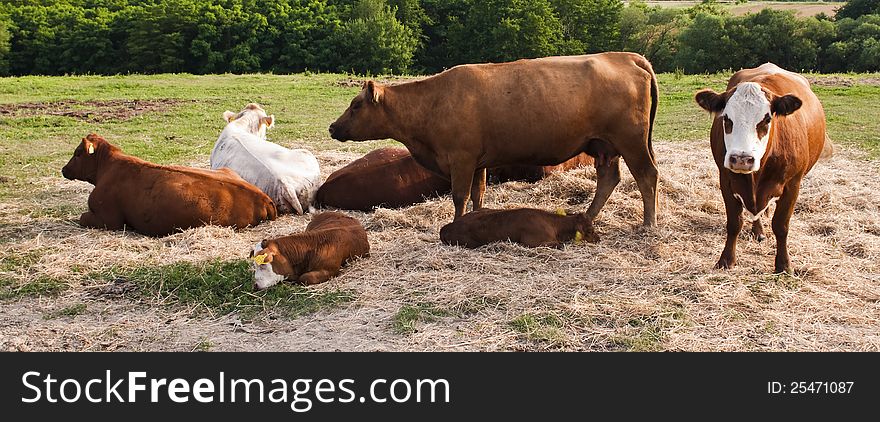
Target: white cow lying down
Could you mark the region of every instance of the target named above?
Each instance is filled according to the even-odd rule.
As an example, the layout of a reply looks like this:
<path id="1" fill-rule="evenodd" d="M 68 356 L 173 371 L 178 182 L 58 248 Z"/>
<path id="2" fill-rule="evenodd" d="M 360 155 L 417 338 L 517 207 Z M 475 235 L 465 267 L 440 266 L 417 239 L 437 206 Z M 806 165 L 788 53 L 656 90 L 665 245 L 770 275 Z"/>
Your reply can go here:
<path id="1" fill-rule="evenodd" d="M 308 210 L 321 181 L 318 161 L 312 153 L 304 149 L 289 149 L 274 143 L 266 141 L 266 129 L 274 126 L 274 115 L 269 117 L 259 104 L 249 104 L 239 113 L 225 111 L 223 117 L 228 123 L 220 135 L 211 153 L 210 161 L 212 169 L 227 167 L 235 171 L 244 179 L 259 188 L 275 202 L 279 214 L 293 212 L 300 214 Z"/>

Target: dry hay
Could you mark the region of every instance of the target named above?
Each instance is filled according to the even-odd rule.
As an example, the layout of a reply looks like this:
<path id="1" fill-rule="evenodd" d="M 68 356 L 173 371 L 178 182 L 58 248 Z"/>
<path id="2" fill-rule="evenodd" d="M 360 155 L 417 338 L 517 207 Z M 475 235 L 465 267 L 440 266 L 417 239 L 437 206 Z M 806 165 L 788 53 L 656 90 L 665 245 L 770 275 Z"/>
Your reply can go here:
<path id="1" fill-rule="evenodd" d="M 724 242 L 724 220 L 716 171 L 707 143 L 656 143 L 661 174 L 659 228 L 641 229 L 641 196 L 628 170 L 595 224 L 602 241 L 597 244 L 570 245 L 560 250 L 545 248 L 528 249 L 504 242 L 472 251 L 440 244 L 438 230 L 453 217 L 449 196 L 400 210 L 380 209 L 372 213 L 350 212 L 368 228 L 372 256 L 353 262 L 340 276 L 316 289 L 352 289 L 358 297 L 352 304 L 292 321 L 259 321 L 241 324 L 234 316 L 207 318 L 184 309 L 132 304 L 123 299 L 101 299 L 101 311 L 63 321 L 27 317 L 84 297 L 86 289 L 76 275 L 117 265 L 132 266 L 246 257 L 250 245 L 262 238 L 299 232 L 311 217 L 289 216 L 243 231 L 208 226 L 159 239 L 81 229 L 75 223 L 91 188 L 85 184 L 46 177 L 43 197 L 55 198 L 59 213 L 41 212 L 42 202 L 3 204 L 0 210 L 0 235 L 8 241 L 0 246 L 0 257 L 33 252 L 31 263 L 8 274 L 26 282 L 42 275 L 68 278 L 73 288 L 57 301 L 27 298 L 4 306 L 0 349 L 108 349 L 187 350 L 205 337 L 221 350 L 678 350 L 880 350 L 880 213 L 878 165 L 845 150 L 830 161 L 820 162 L 804 182 L 791 227 L 790 250 L 796 276 L 772 276 L 775 241 L 765 221 L 768 240 L 760 244 L 741 235 L 738 266 L 731 271 L 712 270 Z M 486 205 L 495 208 L 533 207 L 584 212 L 595 188 L 593 168 L 556 174 L 536 184 L 512 182 L 488 188 Z M 399 334 L 392 330 L 394 315 L 405 305 L 442 310 L 434 320 L 417 322 L 415 333 Z M 319 152 L 325 176 L 359 155 L 337 152 Z M 112 336 L 105 335 L 108 325 L 115 328 Z"/>
<path id="2" fill-rule="evenodd" d="M 0 116 L 61 116 L 68 117 L 83 121 L 97 123 L 108 121 L 124 121 L 148 112 L 161 111 L 167 110 L 185 100 L 165 98 L 165 99 L 131 100 L 105 100 L 87 101 L 65 100 L 50 102 L 0 104 Z"/>

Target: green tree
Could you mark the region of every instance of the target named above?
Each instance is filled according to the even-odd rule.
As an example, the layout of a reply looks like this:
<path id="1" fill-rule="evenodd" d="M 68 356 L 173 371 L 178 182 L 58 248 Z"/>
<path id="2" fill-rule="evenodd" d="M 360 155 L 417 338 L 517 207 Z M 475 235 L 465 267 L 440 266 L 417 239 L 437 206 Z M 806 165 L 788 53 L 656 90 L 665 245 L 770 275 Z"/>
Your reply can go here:
<path id="1" fill-rule="evenodd" d="M 564 53 L 575 54 L 592 53 L 605 51 L 616 50 L 620 48 L 620 26 L 623 3 L 619 0 L 550 0 L 555 12 L 562 26 L 562 35 L 566 44 Z"/>
<path id="2" fill-rule="evenodd" d="M 388 73 L 404 73 L 409 69 L 418 41 L 413 30 L 400 23 L 395 16 L 395 10 L 391 9 L 384 0 L 360 0 L 352 8 L 351 17 L 333 34 L 331 44 L 338 55 L 335 69 L 342 71 L 367 72 L 375 74 Z"/>
<path id="3" fill-rule="evenodd" d="M 8 29 L 10 25 L 10 21 L 7 16 L 0 15 L 0 76 L 5 76 L 9 75 L 9 64 L 8 60 L 10 51 L 10 33 Z"/>
<path id="4" fill-rule="evenodd" d="M 842 7 L 837 10 L 836 17 L 838 19 L 842 19 L 846 18 L 857 19 L 863 15 L 874 14 L 880 14 L 880 0 L 848 0 Z"/>
<path id="5" fill-rule="evenodd" d="M 451 50 L 453 63 L 499 62 L 552 55 L 558 53 L 563 43 L 562 26 L 548 0 L 487 0 L 474 3 L 464 16 L 450 24 L 447 35 Z"/>

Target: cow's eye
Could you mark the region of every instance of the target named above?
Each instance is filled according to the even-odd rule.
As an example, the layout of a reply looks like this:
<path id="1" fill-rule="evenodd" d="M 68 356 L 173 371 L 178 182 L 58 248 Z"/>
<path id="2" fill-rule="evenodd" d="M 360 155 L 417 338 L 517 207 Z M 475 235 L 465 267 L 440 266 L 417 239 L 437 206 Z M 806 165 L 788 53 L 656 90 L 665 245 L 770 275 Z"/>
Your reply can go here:
<path id="1" fill-rule="evenodd" d="M 729 134 L 732 133 L 733 127 L 733 123 L 731 119 L 725 115 L 724 117 L 723 115 L 723 120 L 724 128 L 725 132 Z"/>
<path id="2" fill-rule="evenodd" d="M 362 102 L 357 102 L 352 104 L 352 110 L 356 110 L 362 107 Z"/>
<path id="3" fill-rule="evenodd" d="M 765 124 L 769 124 L 771 122 L 772 118 L 770 114 L 766 114 L 763 121 Z"/>

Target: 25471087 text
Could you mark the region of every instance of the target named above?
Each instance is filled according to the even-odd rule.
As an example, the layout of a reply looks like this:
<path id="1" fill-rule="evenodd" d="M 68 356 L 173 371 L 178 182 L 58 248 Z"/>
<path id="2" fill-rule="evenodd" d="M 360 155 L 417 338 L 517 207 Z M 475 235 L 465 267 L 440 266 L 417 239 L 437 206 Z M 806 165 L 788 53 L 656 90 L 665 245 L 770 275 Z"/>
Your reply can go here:
<path id="1" fill-rule="evenodd" d="M 767 384 L 767 394 L 851 394 L 854 385 L 854 381 L 792 381 L 788 382 L 770 381 Z"/>

